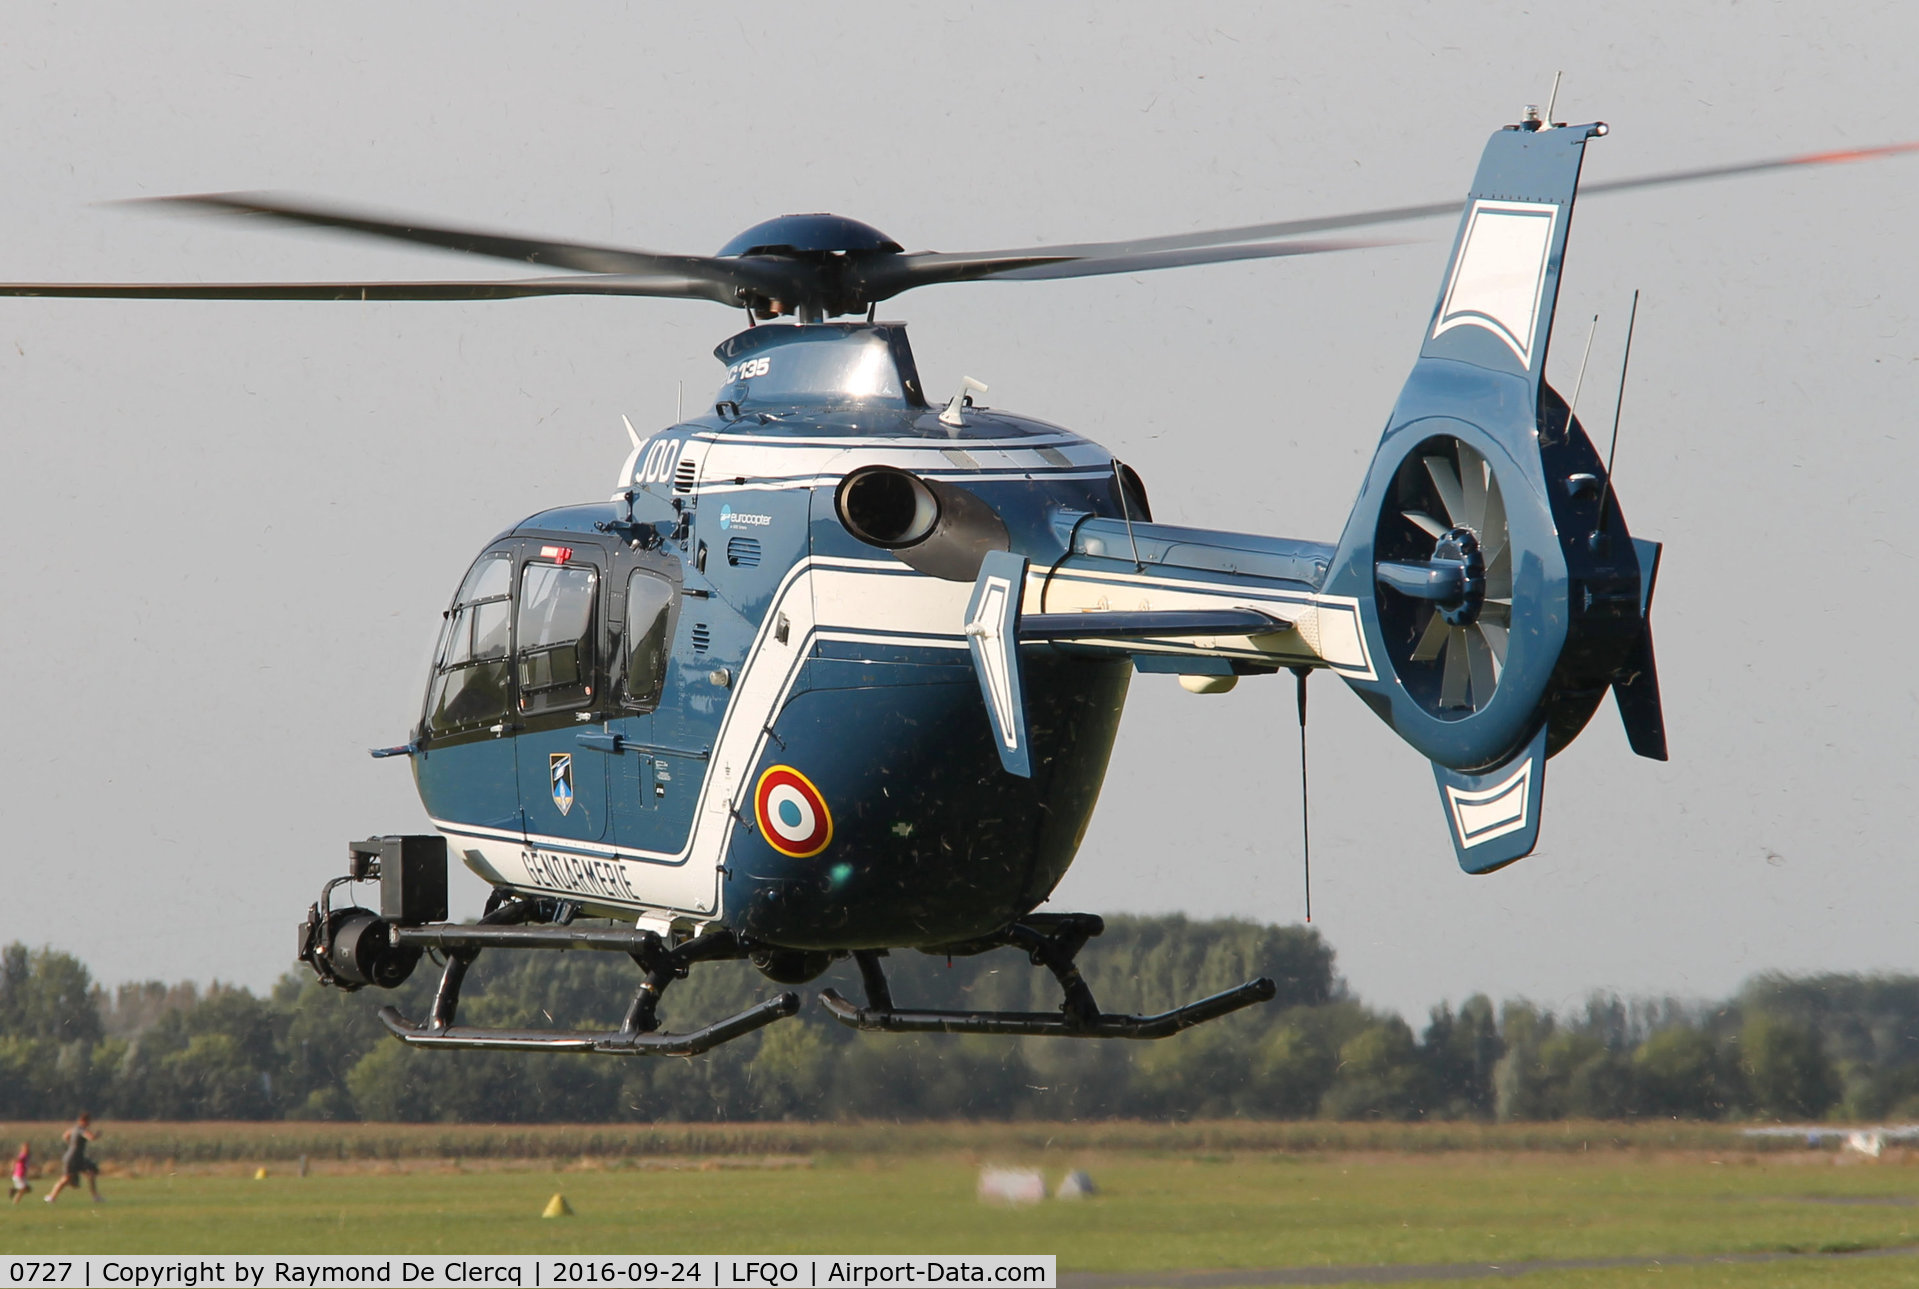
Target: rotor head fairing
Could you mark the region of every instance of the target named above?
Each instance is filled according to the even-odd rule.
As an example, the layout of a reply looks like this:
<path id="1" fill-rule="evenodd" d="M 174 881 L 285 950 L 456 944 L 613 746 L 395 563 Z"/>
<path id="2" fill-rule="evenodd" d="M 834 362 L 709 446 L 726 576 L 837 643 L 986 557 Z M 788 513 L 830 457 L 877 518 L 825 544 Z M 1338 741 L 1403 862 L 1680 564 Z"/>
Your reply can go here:
<path id="1" fill-rule="evenodd" d="M 865 251 L 900 253 L 903 247 L 879 230 L 861 221 L 830 213 L 782 215 L 756 224 L 733 237 L 716 253 L 718 257 L 738 257 L 752 255 L 806 256 Z"/>

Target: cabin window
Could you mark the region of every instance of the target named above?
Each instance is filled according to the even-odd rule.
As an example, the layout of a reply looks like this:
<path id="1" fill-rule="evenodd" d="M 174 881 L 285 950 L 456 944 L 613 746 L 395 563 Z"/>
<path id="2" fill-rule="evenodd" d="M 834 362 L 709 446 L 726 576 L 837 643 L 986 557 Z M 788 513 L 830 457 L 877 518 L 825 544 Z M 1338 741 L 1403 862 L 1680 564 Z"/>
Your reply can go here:
<path id="1" fill-rule="evenodd" d="M 484 554 L 464 580 L 447 620 L 435 659 L 435 675 L 428 702 L 427 724 L 431 732 L 439 733 L 498 723 L 506 715 L 510 618 L 511 556 L 507 551 Z"/>
<path id="2" fill-rule="evenodd" d="M 517 623 L 520 710 L 529 714 L 587 703 L 592 697 L 593 648 L 590 632 L 598 572 L 588 565 L 529 562 L 523 569 Z"/>
<path id="3" fill-rule="evenodd" d="M 669 640 L 669 618 L 673 600 L 673 586 L 665 579 L 643 571 L 636 571 L 630 575 L 627 591 L 627 625 L 624 642 L 625 704 L 648 711 L 657 705 L 665 678 Z"/>

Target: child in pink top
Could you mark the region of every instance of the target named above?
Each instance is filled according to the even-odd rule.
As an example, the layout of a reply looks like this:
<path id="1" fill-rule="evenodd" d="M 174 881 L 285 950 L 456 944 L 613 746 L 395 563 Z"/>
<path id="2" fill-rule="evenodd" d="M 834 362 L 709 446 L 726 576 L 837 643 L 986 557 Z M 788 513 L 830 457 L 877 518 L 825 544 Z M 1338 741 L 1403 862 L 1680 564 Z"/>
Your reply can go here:
<path id="1" fill-rule="evenodd" d="M 11 1179 L 11 1202 L 17 1204 L 32 1188 L 27 1178 L 30 1164 L 30 1143 L 22 1143 L 13 1164 Z"/>

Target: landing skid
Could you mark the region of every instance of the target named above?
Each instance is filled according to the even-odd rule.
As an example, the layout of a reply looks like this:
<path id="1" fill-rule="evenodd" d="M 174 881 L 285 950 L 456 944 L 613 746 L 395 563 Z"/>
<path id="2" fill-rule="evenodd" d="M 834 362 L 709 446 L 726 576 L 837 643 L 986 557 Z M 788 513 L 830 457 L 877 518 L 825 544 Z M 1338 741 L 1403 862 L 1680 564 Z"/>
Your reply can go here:
<path id="1" fill-rule="evenodd" d="M 672 1033 L 659 1030 L 658 1000 L 674 979 L 684 978 L 695 962 L 743 958 L 747 952 L 730 931 L 710 932 L 670 948 L 657 933 L 619 928 L 574 928 L 566 925 L 572 910 L 549 901 L 514 896 L 496 903 L 476 925 L 438 924 L 387 927 L 387 936 L 395 948 L 416 954 L 428 948 L 445 952 L 446 963 L 427 1022 L 412 1022 L 393 1006 L 380 1007 L 378 1015 L 390 1033 L 406 1044 L 420 1047 L 591 1052 L 615 1055 L 692 1056 L 798 1012 L 801 998 L 790 991 L 687 1033 Z M 456 1016 L 465 975 L 480 951 L 487 948 L 585 949 L 627 952 L 646 974 L 618 1031 L 516 1029 L 457 1025 Z M 529 919 L 557 914 L 560 925 L 524 925 Z"/>
<path id="2" fill-rule="evenodd" d="M 1065 997 L 1058 1012 L 979 1012 L 896 1008 L 876 950 L 855 951 L 868 1006 L 857 1006 L 829 987 L 820 994 L 822 1004 L 841 1023 L 865 1032 L 916 1033 L 956 1033 L 1156 1040 L 1276 996 L 1276 985 L 1264 977 L 1154 1016 L 1103 1013 L 1074 962 L 1086 940 L 1104 931 L 1103 921 L 1092 914 L 1034 915 L 985 941 L 958 947 L 970 952 L 1003 945 L 1026 949 L 1033 963 L 1047 967 L 1061 984 Z"/>
<path id="3" fill-rule="evenodd" d="M 572 924 L 579 908 L 567 901 L 497 892 L 476 924 L 446 923 L 444 839 L 394 836 L 350 844 L 348 875 L 329 881 L 299 929 L 299 955 L 326 984 L 346 990 L 401 985 L 427 951 L 445 955 L 445 967 L 427 1020 L 415 1022 L 390 1005 L 377 1012 L 386 1027 L 400 1042 L 423 1047 L 590 1052 L 613 1055 L 693 1056 L 797 1013 L 801 997 L 789 991 L 686 1033 L 660 1030 L 660 996 L 698 962 L 752 958 L 768 949 L 721 928 L 675 943 L 640 928 Z M 1136 1039 L 1160 1039 L 1277 995 L 1273 980 L 1262 978 L 1153 1016 L 1103 1013 L 1074 961 L 1089 939 L 1104 932 L 1104 921 L 1095 915 L 1032 913 L 992 935 L 927 951 L 968 955 L 1002 947 L 1019 948 L 1056 978 L 1065 996 L 1057 1012 L 986 1012 L 896 1008 L 881 962 L 885 949 L 853 949 L 867 998 L 863 1008 L 826 988 L 820 1002 L 841 1023 L 868 1032 L 953 1033 Z M 464 979 L 474 959 L 485 949 L 578 949 L 626 953 L 645 974 L 618 1030 L 551 1030 L 459 1025 L 456 1018 Z M 379 880 L 382 910 L 331 907 L 332 892 L 344 882 Z"/>
<path id="4" fill-rule="evenodd" d="M 615 1055 L 693 1056 L 795 1013 L 801 1004 L 797 993 L 787 992 L 726 1019 L 684 1034 L 539 1030 L 521 1030 L 453 1025 L 438 1028 L 412 1023 L 391 1005 L 380 1008 L 378 1015 L 393 1036 L 412 1046 L 481 1049 L 591 1052 Z"/>

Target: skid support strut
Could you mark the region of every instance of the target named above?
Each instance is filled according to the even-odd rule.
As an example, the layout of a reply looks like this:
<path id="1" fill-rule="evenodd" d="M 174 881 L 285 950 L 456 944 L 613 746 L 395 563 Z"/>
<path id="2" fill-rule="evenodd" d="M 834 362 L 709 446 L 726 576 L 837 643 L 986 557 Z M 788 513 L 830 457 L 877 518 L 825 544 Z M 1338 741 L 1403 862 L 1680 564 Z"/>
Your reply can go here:
<path id="1" fill-rule="evenodd" d="M 695 962 L 741 958 L 746 953 L 730 931 L 709 932 L 671 948 L 654 932 L 611 928 L 574 929 L 563 926 L 523 926 L 536 910 L 534 901 L 512 898 L 489 911 L 478 924 L 462 926 L 445 924 L 394 929 L 399 943 L 445 951 L 447 961 L 427 1024 L 415 1024 L 391 1006 L 380 1008 L 379 1017 L 393 1035 L 411 1046 L 593 1052 L 609 1054 L 691 1056 L 795 1013 L 801 1000 L 790 991 L 688 1033 L 663 1033 L 658 1030 L 658 1000 L 672 980 L 684 978 Z M 619 1030 L 610 1032 L 521 1029 L 462 1026 L 455 1023 L 461 987 L 471 962 L 486 948 L 581 948 L 627 952 L 646 974 Z"/>
<path id="2" fill-rule="evenodd" d="M 1102 1038 L 1159 1039 L 1275 996 L 1277 988 L 1271 979 L 1261 978 L 1154 1016 L 1103 1014 L 1075 962 L 1087 940 L 1104 930 L 1100 919 L 1090 915 L 1062 915 L 1050 917 L 1031 917 L 982 942 L 964 947 L 969 951 L 1003 945 L 1025 949 L 1034 965 L 1045 966 L 1060 984 L 1065 997 L 1057 1013 L 985 1012 L 897 1009 L 876 950 L 855 951 L 868 1005 L 859 1007 L 831 989 L 821 991 L 821 1003 L 843 1024 L 867 1032 L 918 1033 L 930 1032 Z"/>

